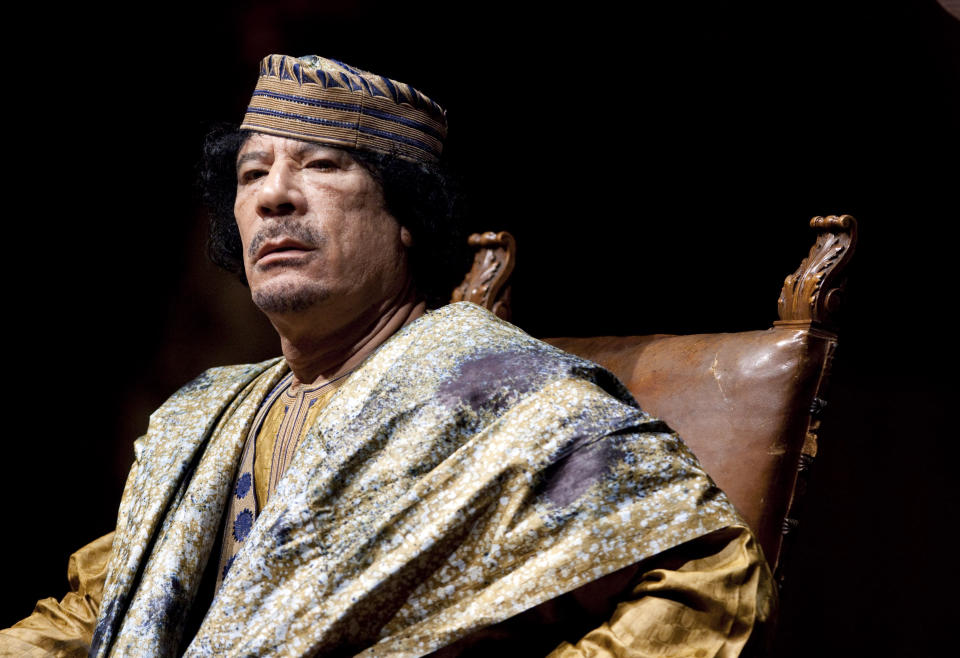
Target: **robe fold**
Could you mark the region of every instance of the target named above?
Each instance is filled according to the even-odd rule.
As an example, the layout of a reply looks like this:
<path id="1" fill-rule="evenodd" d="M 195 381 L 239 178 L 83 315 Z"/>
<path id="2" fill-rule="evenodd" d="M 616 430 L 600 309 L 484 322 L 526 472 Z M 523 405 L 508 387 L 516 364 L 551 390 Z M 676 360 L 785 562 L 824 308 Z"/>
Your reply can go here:
<path id="1" fill-rule="evenodd" d="M 623 568 L 723 528 L 744 524 L 675 433 L 640 409 L 620 383 L 602 367 L 546 345 L 470 303 L 458 303 L 434 311 L 403 328 L 369 357 L 334 394 L 299 444 L 289 467 L 249 532 L 186 655 L 302 656 L 307 655 L 422 656 Z M 211 553 L 245 440 L 261 402 L 289 369 L 282 359 L 259 364 L 211 369 L 183 388 L 152 415 L 147 434 L 136 443 L 136 457 L 122 500 L 91 655 L 172 655 L 180 645 L 183 626 Z"/>

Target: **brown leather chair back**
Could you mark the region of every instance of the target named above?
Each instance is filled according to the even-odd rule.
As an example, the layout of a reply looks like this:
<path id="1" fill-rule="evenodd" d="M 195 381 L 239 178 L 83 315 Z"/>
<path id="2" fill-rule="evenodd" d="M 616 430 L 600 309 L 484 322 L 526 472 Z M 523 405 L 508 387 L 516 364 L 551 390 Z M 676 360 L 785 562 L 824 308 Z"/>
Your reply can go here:
<path id="1" fill-rule="evenodd" d="M 816 453 L 816 438 L 824 391 L 836 340 L 831 318 L 839 300 L 843 270 L 854 250 L 856 223 L 850 215 L 811 219 L 811 226 L 818 231 L 817 241 L 797 271 L 786 279 L 779 302 L 780 319 L 769 330 L 680 336 L 660 335 L 619 337 L 547 338 L 546 342 L 601 364 L 618 376 L 645 410 L 667 422 L 683 438 L 758 535 L 771 567 L 777 567 L 785 537 L 793 529 L 800 479 Z M 454 295 L 455 300 L 468 299 L 495 309 L 500 317 L 509 318 L 509 287 L 505 284 L 514 263 L 514 242 L 508 233 L 471 236 L 471 243 L 478 251 L 472 273 Z"/>

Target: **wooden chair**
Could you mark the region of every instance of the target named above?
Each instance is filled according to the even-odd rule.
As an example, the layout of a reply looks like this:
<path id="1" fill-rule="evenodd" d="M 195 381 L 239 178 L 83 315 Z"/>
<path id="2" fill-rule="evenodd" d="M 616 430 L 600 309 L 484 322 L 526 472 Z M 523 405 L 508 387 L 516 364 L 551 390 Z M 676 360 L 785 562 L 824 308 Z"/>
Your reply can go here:
<path id="1" fill-rule="evenodd" d="M 816 241 L 796 272 L 786 278 L 779 301 L 779 318 L 770 329 L 733 333 L 612 337 L 546 338 L 546 342 L 601 364 L 617 375 L 645 410 L 667 422 L 684 439 L 757 534 L 770 565 L 782 583 L 781 557 L 797 522 L 807 471 L 816 454 L 818 433 L 833 353 L 838 343 L 833 320 L 843 290 L 843 273 L 856 244 L 856 221 L 849 215 L 812 218 L 810 225 L 817 233 Z M 509 277 L 515 262 L 515 241 L 509 233 L 473 234 L 469 243 L 477 250 L 472 270 L 453 296 L 454 301 L 468 300 L 483 305 L 504 319 L 510 319 Z"/>

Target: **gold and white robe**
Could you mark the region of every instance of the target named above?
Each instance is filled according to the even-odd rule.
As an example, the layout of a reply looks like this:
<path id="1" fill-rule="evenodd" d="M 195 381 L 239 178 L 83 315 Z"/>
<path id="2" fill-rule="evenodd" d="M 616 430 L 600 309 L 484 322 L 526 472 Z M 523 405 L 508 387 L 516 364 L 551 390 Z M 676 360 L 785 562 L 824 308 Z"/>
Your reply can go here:
<path id="1" fill-rule="evenodd" d="M 623 581 L 610 599 L 647 598 L 660 607 L 653 625 L 643 629 L 634 607 L 621 610 L 593 635 L 602 645 L 606 631 L 627 625 L 619 638 L 653 647 L 647 655 L 684 655 L 668 648 L 708 646 L 706 655 L 736 656 L 756 623 L 768 617 L 772 596 L 769 573 L 749 530 L 677 436 L 639 408 L 619 382 L 601 367 L 550 347 L 471 304 L 461 302 L 430 313 L 401 330 L 363 363 L 333 395 L 298 445 L 293 460 L 245 541 L 185 654 L 280 656 L 320 655 L 421 656 L 456 644 L 600 579 L 663 555 L 675 555 L 701 540 L 724 547 L 717 555 L 689 559 L 667 575 Z M 245 440 L 262 401 L 289 369 L 281 359 L 260 364 L 213 369 L 187 385 L 153 415 L 146 436 L 140 439 L 120 509 L 91 655 L 170 655 L 180 647 L 183 626 L 211 552 Z M 683 580 L 686 566 L 687 580 L 699 578 L 697 568 L 729 570 L 684 606 L 670 586 Z M 586 655 L 584 643 L 559 647 L 558 653 Z"/>

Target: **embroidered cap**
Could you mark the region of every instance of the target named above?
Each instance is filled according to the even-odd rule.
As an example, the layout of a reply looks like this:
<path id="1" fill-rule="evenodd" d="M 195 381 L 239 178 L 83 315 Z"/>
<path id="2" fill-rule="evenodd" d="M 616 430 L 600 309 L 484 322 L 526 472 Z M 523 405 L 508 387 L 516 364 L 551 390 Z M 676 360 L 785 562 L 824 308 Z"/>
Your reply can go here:
<path id="1" fill-rule="evenodd" d="M 428 97 L 411 86 L 382 76 L 359 70 L 341 62 L 316 56 L 294 57 L 273 54 L 261 60 L 259 79 L 240 129 L 334 145 L 390 153 L 415 161 L 434 162 L 439 159 L 447 129 L 444 109 Z"/>

